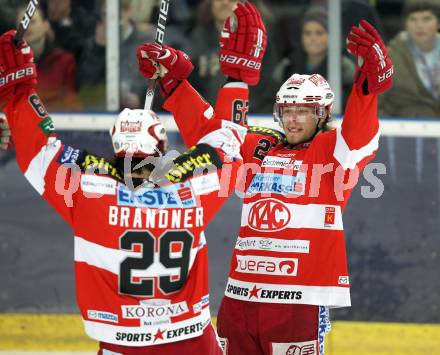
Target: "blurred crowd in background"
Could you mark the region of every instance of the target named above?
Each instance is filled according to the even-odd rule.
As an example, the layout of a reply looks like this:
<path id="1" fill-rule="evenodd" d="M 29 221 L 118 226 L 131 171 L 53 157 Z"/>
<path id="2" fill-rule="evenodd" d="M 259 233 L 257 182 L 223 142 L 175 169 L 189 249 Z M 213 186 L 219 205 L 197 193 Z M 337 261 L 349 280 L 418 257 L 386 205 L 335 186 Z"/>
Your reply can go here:
<path id="1" fill-rule="evenodd" d="M 349 93 L 356 64 L 345 50 L 345 38 L 352 26 L 365 19 L 374 25 L 385 39 L 395 67 L 394 89 L 380 97 L 379 110 L 380 116 L 417 117 L 440 117 L 440 0 L 342 0 L 341 42 L 342 46 L 341 75 L 344 103 Z M 106 110 L 106 28 L 105 0 L 42 0 L 25 37 L 34 51 L 39 75 L 37 90 L 50 112 L 97 112 Z M 262 79 L 251 91 L 250 113 L 271 114 L 276 91 L 292 73 L 318 73 L 327 78 L 327 53 L 329 44 L 328 15 L 327 0 L 249 0 L 259 8 L 268 30 L 268 48 L 263 64 Z M 218 38 L 225 19 L 230 15 L 237 0 L 172 0 L 165 35 L 165 43 L 188 53 L 195 67 L 189 80 L 209 102 L 214 103 L 218 89 L 225 81 L 218 62 Z M 154 40 L 155 28 L 158 16 L 159 0 L 120 0 L 120 107 L 143 108 L 146 82 L 137 71 L 136 48 L 141 43 Z M 28 1 L 16 0 L 0 0 L 0 32 L 15 28 L 22 16 Z M 161 100 L 157 94 L 155 109 L 160 110 Z"/>

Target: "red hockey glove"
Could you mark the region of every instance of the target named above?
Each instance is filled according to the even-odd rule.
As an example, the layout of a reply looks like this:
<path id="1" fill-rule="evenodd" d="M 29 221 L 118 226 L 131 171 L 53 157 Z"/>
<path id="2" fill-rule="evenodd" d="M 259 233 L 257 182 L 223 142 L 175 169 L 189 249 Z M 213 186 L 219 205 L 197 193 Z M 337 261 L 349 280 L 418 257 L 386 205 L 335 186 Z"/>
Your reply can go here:
<path id="1" fill-rule="evenodd" d="M 255 85 L 259 82 L 262 62 L 264 54 L 266 50 L 267 42 L 266 30 L 258 10 L 248 2 L 243 3 L 238 3 L 233 15 L 227 18 L 220 37 L 220 57 L 219 57 L 221 69 L 224 74 L 235 79 L 242 81 L 250 85 Z"/>
<path id="2" fill-rule="evenodd" d="M 357 68 L 354 81 L 356 85 L 371 94 L 379 94 L 388 90 L 392 87 L 393 75 L 393 66 L 391 60 L 388 55 L 383 40 L 373 26 L 363 19 L 358 27 L 353 26 L 347 37 L 347 51 L 358 58 Z M 363 86 L 365 82 L 367 86 Z"/>
<path id="3" fill-rule="evenodd" d="M 167 97 L 180 82 L 188 77 L 193 70 L 193 66 L 187 54 L 182 51 L 174 49 L 174 48 L 156 43 L 146 43 L 138 47 L 137 54 L 139 65 L 139 69 L 142 75 L 148 79 L 157 79 L 161 87 L 162 96 Z"/>
<path id="4" fill-rule="evenodd" d="M 11 30 L 0 36 L 0 104 L 9 99 L 11 95 L 23 92 L 36 84 L 37 73 L 35 65 L 33 62 L 33 53 L 32 51 L 25 41 L 20 42 L 18 46 L 15 45 L 13 38 L 16 32 L 15 30 Z"/>
<path id="5" fill-rule="evenodd" d="M 5 117 L 0 117 L 0 150 L 8 150 L 12 148 L 12 143 L 11 132 L 7 121 Z"/>

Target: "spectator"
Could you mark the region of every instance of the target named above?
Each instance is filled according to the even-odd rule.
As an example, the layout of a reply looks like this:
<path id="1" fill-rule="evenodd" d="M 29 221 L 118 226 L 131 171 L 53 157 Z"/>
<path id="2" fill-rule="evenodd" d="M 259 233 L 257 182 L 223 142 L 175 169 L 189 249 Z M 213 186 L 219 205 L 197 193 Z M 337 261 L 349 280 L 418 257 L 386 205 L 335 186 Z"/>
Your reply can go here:
<path id="1" fill-rule="evenodd" d="M 73 55 L 55 46 L 52 39 L 53 35 L 50 23 L 47 18 L 43 7 L 37 7 L 36 11 L 25 34 L 25 39 L 33 50 L 38 73 L 38 82 L 37 89 L 42 100 L 51 111 L 77 111 L 81 109 L 81 105 L 77 95 L 77 90 L 75 82 L 76 72 L 76 62 Z M 26 6 L 19 6 L 17 9 L 17 15 L 16 19 L 18 24 L 23 16 Z"/>
<path id="2" fill-rule="evenodd" d="M 150 1 L 138 0 L 132 0 L 133 15 L 133 19 L 138 29 L 144 32 L 149 32 L 153 30 L 153 27 L 151 23 L 152 14 L 154 9 L 157 5 L 157 0 Z"/>
<path id="3" fill-rule="evenodd" d="M 279 18 L 278 25 L 284 34 L 279 40 L 283 52 L 289 49 L 297 40 L 301 33 L 301 27 L 300 25 L 304 11 L 311 7 L 320 7 L 332 9 L 332 3 L 328 0 L 295 0 L 294 5 L 291 0 L 276 0 L 274 5 L 282 9 Z M 366 20 L 376 28 L 382 37 L 386 39 L 382 23 L 375 7 L 371 5 L 371 1 L 365 0 L 341 0 L 341 40 L 342 48 L 345 48 L 345 44 L 346 38 L 352 27 L 357 25 L 362 20 Z"/>
<path id="4" fill-rule="evenodd" d="M 95 26 L 96 19 L 83 7 L 76 4 L 72 5 L 72 0 L 47 0 L 47 7 L 48 17 L 55 35 L 56 42 L 61 48 L 74 54 L 76 59 L 79 60 L 83 48 L 84 38 L 90 37 L 93 33 Z"/>
<path id="5" fill-rule="evenodd" d="M 316 73 L 321 75 L 326 78 L 328 77 L 327 68 L 328 63 L 327 58 L 329 42 L 329 38 L 327 22 L 327 13 L 323 7 L 311 7 L 304 15 L 301 27 L 301 46 L 291 50 L 286 57 L 282 59 L 275 72 L 275 76 L 280 86 L 285 78 L 295 73 L 304 74 L 311 74 Z M 352 85 L 352 80 L 355 70 L 355 64 L 346 56 L 342 54 L 341 69 L 344 106 Z"/>
<path id="6" fill-rule="evenodd" d="M 382 22 L 375 7 L 370 4 L 373 2 L 366 0 L 342 0 L 342 34 L 343 46 L 345 46 L 345 41 L 348 34 L 351 30 L 351 27 L 356 25 L 362 20 L 366 20 L 375 27 L 381 36 L 385 37 L 385 33 Z M 330 7 L 330 1 L 329 4 Z"/>
<path id="7" fill-rule="evenodd" d="M 426 0 L 421 1 L 407 0 L 403 8 L 403 15 L 405 30 L 396 35 L 389 43 L 389 53 L 393 61 L 395 74 L 393 89 L 381 97 L 379 101 L 379 114 L 390 116 L 417 117 L 440 117 L 440 36 L 438 32 L 440 25 L 440 1 Z"/>
<path id="8" fill-rule="evenodd" d="M 185 0 L 174 0 L 169 2 L 169 8 L 167 20 L 165 40 L 167 44 L 176 48 L 182 48 L 186 39 L 184 35 L 187 26 L 191 16 L 190 10 Z M 133 16 L 133 20 L 138 28 L 139 29 L 147 33 L 153 33 L 156 27 L 160 3 L 160 0 L 153 0 L 149 1 L 141 0 L 132 0 Z"/>
<path id="9" fill-rule="evenodd" d="M 199 7 L 198 23 L 190 33 L 189 38 L 190 46 L 184 50 L 190 56 L 195 67 L 191 77 L 191 81 L 196 89 L 209 101 L 214 102 L 216 97 L 218 88 L 224 84 L 226 78 L 220 71 L 218 55 L 218 40 L 226 18 L 230 16 L 237 0 L 204 0 Z M 272 78 L 272 73 L 277 61 L 277 55 L 273 46 L 274 40 L 270 39 L 271 35 L 271 27 L 270 23 L 267 19 L 270 13 L 266 11 L 262 0 L 252 1 L 260 11 L 268 31 L 268 47 L 263 62 L 263 71 L 259 85 L 251 88 L 251 97 L 254 97 L 253 105 L 250 109 L 255 112 L 272 112 L 273 104 L 273 98 L 276 92 L 277 84 Z"/>
<path id="10" fill-rule="evenodd" d="M 138 30 L 132 19 L 133 12 L 132 11 L 131 0 L 121 0 L 121 30 L 120 61 L 120 75 L 121 81 L 120 104 L 121 108 L 127 107 L 134 108 L 138 108 L 143 107 L 143 100 L 146 88 L 145 79 L 138 75 L 136 51 L 138 45 L 145 42 L 152 41 L 153 37 Z M 95 31 L 95 35 L 87 40 L 79 65 L 77 80 L 80 90 L 80 94 L 85 106 L 88 110 L 101 111 L 105 110 L 106 106 L 105 93 L 106 81 L 106 21 L 104 9 L 102 8 L 101 15 L 96 25 Z"/>
<path id="11" fill-rule="evenodd" d="M 15 0 L 3 0 L 1 1 L 0 12 L 0 33 L 2 33 L 14 27 L 15 25 Z"/>

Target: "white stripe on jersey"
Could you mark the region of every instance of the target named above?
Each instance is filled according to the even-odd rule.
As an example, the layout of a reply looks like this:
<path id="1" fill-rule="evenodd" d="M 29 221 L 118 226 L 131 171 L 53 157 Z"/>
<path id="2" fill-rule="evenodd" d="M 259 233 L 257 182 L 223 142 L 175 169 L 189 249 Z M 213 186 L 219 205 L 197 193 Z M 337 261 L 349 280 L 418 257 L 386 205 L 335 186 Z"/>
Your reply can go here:
<path id="1" fill-rule="evenodd" d="M 60 149 L 61 147 L 61 141 L 57 140 L 53 137 L 50 137 L 46 145 L 42 146 L 41 150 L 34 157 L 30 163 L 24 175 L 26 178 L 37 191 L 41 195 L 43 195 L 45 188 L 45 177 L 48 167 Z"/>
<path id="2" fill-rule="evenodd" d="M 290 216 L 285 215 L 281 216 L 279 215 L 282 219 L 289 218 L 284 225 L 282 229 L 291 228 L 306 228 L 332 230 L 343 230 L 343 226 L 342 215 L 340 206 L 334 205 L 314 204 L 302 205 L 282 202 L 282 201 L 271 198 L 270 200 L 275 200 L 286 207 L 290 212 Z M 261 205 L 262 199 L 254 202 L 243 204 L 241 222 L 241 226 L 247 226 L 256 230 L 260 230 L 251 227 L 252 223 L 249 223 L 249 218 L 259 218 L 263 220 L 270 217 L 264 215 L 265 211 L 263 208 L 258 211 L 252 211 L 252 213 L 260 213 L 260 216 L 250 215 L 253 205 L 257 203 Z M 327 208 L 332 209 L 333 219 L 333 223 L 329 224 L 325 224 L 326 218 Z"/>
<path id="3" fill-rule="evenodd" d="M 247 84 L 243 82 L 226 82 L 228 83 L 224 84 L 222 88 L 237 88 L 248 89 L 248 84 Z M 230 122 L 232 121 L 227 121 Z"/>
<path id="4" fill-rule="evenodd" d="M 336 160 L 340 163 L 344 170 L 349 169 L 354 169 L 360 161 L 374 153 L 378 149 L 380 132 L 379 130 L 373 138 L 368 144 L 357 150 L 350 150 L 342 134 L 341 127 L 336 128 L 336 142 L 335 149 L 333 154 Z"/>
<path id="5" fill-rule="evenodd" d="M 204 136 L 199 140 L 197 144 L 207 144 L 214 148 L 221 149 L 229 158 L 234 159 L 243 159 L 240 153 L 240 149 L 242 141 L 238 140 L 239 134 L 237 131 L 237 137 L 230 128 L 223 128 L 223 127 L 210 132 Z M 208 175 L 213 174 L 210 178 L 211 180 L 215 178 L 218 180 L 217 173 L 213 172 L 202 176 L 204 179 L 208 179 Z M 209 192 L 215 191 L 220 189 L 220 185 L 218 183 L 218 188 Z M 199 179 L 199 177 L 193 177 L 192 180 Z M 194 191 L 194 185 L 192 185 L 193 189 Z"/>
<path id="6" fill-rule="evenodd" d="M 203 115 L 204 115 L 204 117 L 208 120 L 212 118 L 214 114 L 214 110 L 212 106 L 210 105 L 205 111 Z"/>
<path id="7" fill-rule="evenodd" d="M 141 258 L 141 252 L 132 252 L 108 248 L 91 242 L 75 235 L 74 240 L 74 258 L 75 262 L 84 262 L 89 265 L 108 271 L 118 276 L 121 262 L 128 257 Z"/>
<path id="8" fill-rule="evenodd" d="M 229 277 L 225 292 L 225 296 L 239 300 L 253 302 L 272 303 L 295 304 L 304 304 L 325 306 L 332 307 L 343 307 L 350 306 L 351 304 L 349 287 L 325 286 L 311 286 L 257 283 L 241 281 Z"/>
<path id="9" fill-rule="evenodd" d="M 95 243 L 86 240 L 78 236 L 75 236 L 74 241 L 74 258 L 75 262 L 83 262 L 87 264 L 110 272 L 116 275 L 119 275 L 120 263 L 128 257 L 137 258 L 142 258 L 142 252 L 136 252 L 121 250 L 105 247 Z M 180 276 L 180 268 L 167 268 L 159 262 L 159 256 L 157 252 L 154 252 L 154 263 L 147 270 L 132 270 L 132 277 L 155 277 L 169 275 Z M 190 257 L 189 270 L 191 270 L 193 264 L 198 251 L 206 245 L 206 239 L 204 233 L 201 232 L 199 244 L 195 247 L 191 248 Z M 171 257 L 174 255 L 171 252 Z"/>
<path id="10" fill-rule="evenodd" d="M 271 252 L 302 253 L 308 254 L 310 250 L 310 240 L 286 239 L 277 238 L 257 237 L 238 237 L 235 246 L 236 250 L 244 251 L 253 250 L 261 251 L 268 250 Z"/>
<path id="11" fill-rule="evenodd" d="M 132 346 L 141 346 L 156 345 L 184 340 L 200 336 L 205 328 L 211 323 L 209 307 L 205 307 L 200 313 L 192 318 L 179 322 L 155 326 L 142 327 L 138 326 L 129 327 L 117 326 L 113 324 L 108 324 L 87 320 L 83 320 L 85 331 L 88 336 L 96 340 L 113 344 Z M 161 337 L 154 337 L 158 332 L 163 334 Z"/>

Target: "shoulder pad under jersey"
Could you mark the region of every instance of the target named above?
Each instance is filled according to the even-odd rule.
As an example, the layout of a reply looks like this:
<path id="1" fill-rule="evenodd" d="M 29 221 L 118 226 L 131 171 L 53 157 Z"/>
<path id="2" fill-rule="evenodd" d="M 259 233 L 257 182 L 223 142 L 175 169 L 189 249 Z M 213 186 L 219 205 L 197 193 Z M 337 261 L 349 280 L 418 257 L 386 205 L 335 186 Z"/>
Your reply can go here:
<path id="1" fill-rule="evenodd" d="M 165 178 L 169 181 L 173 183 L 181 182 L 193 177 L 195 169 L 198 169 L 200 174 L 204 169 L 221 169 L 223 164 L 222 160 L 216 149 L 207 144 L 202 143 L 193 147 L 173 160 L 174 166 L 165 173 Z"/>
<path id="2" fill-rule="evenodd" d="M 277 130 L 270 128 L 263 127 L 257 126 L 249 126 L 248 129 L 248 133 L 252 133 L 259 134 L 275 138 L 277 142 L 274 142 L 274 146 L 275 145 L 286 142 L 285 134 Z"/>
<path id="3" fill-rule="evenodd" d="M 122 176 L 118 172 L 116 168 L 113 163 L 102 157 L 96 156 L 85 151 L 84 150 L 79 158 L 77 163 L 80 168 L 82 172 L 88 172 L 95 173 L 101 175 L 106 175 L 115 179 L 119 181 L 123 181 Z"/>

